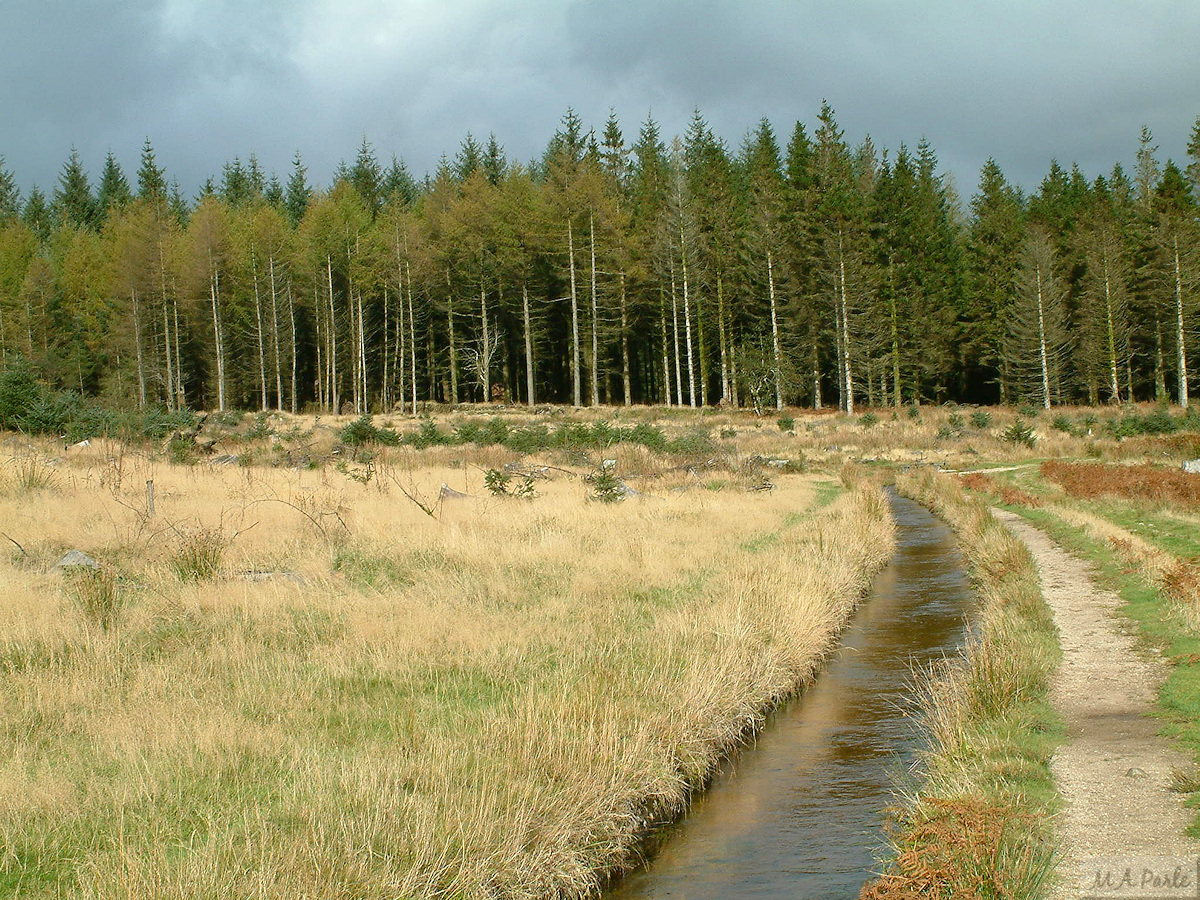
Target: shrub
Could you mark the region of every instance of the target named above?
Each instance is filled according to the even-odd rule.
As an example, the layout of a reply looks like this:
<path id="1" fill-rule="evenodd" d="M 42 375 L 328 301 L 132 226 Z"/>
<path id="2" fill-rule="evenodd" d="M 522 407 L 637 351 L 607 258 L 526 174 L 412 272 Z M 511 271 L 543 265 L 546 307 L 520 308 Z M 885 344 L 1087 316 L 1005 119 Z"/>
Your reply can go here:
<path id="1" fill-rule="evenodd" d="M 980 430 L 987 429 L 991 424 L 992 418 L 990 413 L 985 410 L 976 410 L 971 413 L 970 420 L 973 427 Z"/>
<path id="2" fill-rule="evenodd" d="M 1069 417 L 1063 414 L 1057 414 L 1052 418 L 1051 427 L 1055 430 L 1068 435 L 1074 435 L 1075 431 L 1075 426 Z"/>
<path id="3" fill-rule="evenodd" d="M 863 428 L 870 428 L 874 426 L 878 423 L 878 416 L 874 413 L 866 413 L 859 420 Z"/>
<path id="4" fill-rule="evenodd" d="M 795 419 L 791 416 L 786 415 L 778 417 L 777 424 L 781 432 L 793 432 L 795 427 Z"/>
<path id="5" fill-rule="evenodd" d="M 494 496 L 508 496 L 508 487 L 511 481 L 511 476 L 507 473 L 501 470 L 493 469 L 488 469 L 485 473 L 484 481 L 486 489 Z"/>
<path id="6" fill-rule="evenodd" d="M 1032 448 L 1036 440 L 1032 427 L 1021 418 L 1017 417 L 1014 421 L 1002 434 L 1002 438 L 1009 443 L 1020 444 Z"/>
<path id="7" fill-rule="evenodd" d="M 606 465 L 596 470 L 589 478 L 592 488 L 591 498 L 606 503 L 613 503 L 622 501 L 626 496 L 625 486 L 616 474 L 615 467 Z"/>
<path id="8" fill-rule="evenodd" d="M 907 414 L 909 418 L 915 420 L 920 418 L 920 407 L 915 403 L 908 405 Z"/>

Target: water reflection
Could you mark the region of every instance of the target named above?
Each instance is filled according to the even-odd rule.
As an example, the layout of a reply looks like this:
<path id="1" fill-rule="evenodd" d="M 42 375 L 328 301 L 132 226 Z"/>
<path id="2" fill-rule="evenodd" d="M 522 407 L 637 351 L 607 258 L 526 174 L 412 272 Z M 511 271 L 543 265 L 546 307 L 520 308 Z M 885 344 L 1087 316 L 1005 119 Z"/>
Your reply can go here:
<path id="1" fill-rule="evenodd" d="M 768 898 L 853 898 L 869 876 L 882 841 L 881 809 L 891 801 L 891 774 L 912 757 L 916 737 L 907 716 L 911 669 L 959 649 L 964 636 L 964 617 L 972 596 L 950 529 L 914 502 L 893 495 L 890 500 L 898 528 L 898 552 L 872 584 L 870 599 L 861 606 L 818 681 L 805 695 L 775 715 L 754 746 L 741 752 L 694 803 L 685 818 L 664 832 L 652 863 L 626 877 L 607 894 L 608 900 Z"/>

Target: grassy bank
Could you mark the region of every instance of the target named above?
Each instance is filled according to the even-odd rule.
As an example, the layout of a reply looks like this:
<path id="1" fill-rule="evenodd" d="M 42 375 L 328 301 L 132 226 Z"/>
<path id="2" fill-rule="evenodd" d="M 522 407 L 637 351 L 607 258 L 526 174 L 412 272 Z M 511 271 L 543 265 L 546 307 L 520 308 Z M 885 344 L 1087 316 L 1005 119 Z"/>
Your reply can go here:
<path id="1" fill-rule="evenodd" d="M 882 876 L 863 888 L 863 898 L 1027 898 L 1043 896 L 1053 867 L 1055 842 L 1050 816 L 1058 803 L 1048 763 L 1062 735 L 1060 723 L 1047 701 L 1048 682 L 1060 656 L 1052 615 L 1041 596 L 1036 568 L 1026 548 L 980 503 L 967 497 L 952 478 L 925 473 L 900 477 L 898 489 L 934 510 L 953 526 L 961 544 L 979 596 L 977 635 L 960 660 L 951 660 L 920 677 L 929 749 L 922 755 L 915 788 L 906 791 L 897 809 L 891 838 L 893 855 Z"/>
<path id="2" fill-rule="evenodd" d="M 0 469 L 0 514 L 6 546 L 0 567 L 0 892 L 27 897 L 519 897 L 584 895 L 629 859 L 648 823 L 676 814 L 725 753 L 761 722 L 764 712 L 809 679 L 874 569 L 891 553 L 891 521 L 879 490 L 866 484 L 837 494 L 819 477 L 771 472 L 776 490 L 747 492 L 736 476 L 702 481 L 686 471 L 628 480 L 643 494 L 614 504 L 590 501 L 594 489 L 557 459 L 530 499 L 489 495 L 482 472 L 513 460 L 502 448 L 385 449 L 346 470 L 177 466 L 95 441 L 52 460 L 26 447 Z M 54 562 L 72 547 L 90 554 L 101 568 L 58 575 Z M 645 446 L 613 451 L 622 475 L 652 461 Z M 437 500 L 442 483 L 470 497 Z"/>

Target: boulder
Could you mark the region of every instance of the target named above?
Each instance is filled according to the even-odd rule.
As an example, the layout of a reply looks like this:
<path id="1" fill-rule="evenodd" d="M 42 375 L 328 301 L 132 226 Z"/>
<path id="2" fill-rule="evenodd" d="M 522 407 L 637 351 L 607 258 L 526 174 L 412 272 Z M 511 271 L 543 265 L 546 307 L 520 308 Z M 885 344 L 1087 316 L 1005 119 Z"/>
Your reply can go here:
<path id="1" fill-rule="evenodd" d="M 1184 472 L 1192 474 L 1200 474 L 1200 459 L 1192 459 L 1184 462 L 1182 466 Z"/>
<path id="2" fill-rule="evenodd" d="M 84 568 L 96 570 L 101 568 L 100 564 L 88 555 L 77 549 L 73 549 L 66 554 L 52 567 L 52 571 L 57 572 L 62 572 L 70 569 L 79 568 Z"/>

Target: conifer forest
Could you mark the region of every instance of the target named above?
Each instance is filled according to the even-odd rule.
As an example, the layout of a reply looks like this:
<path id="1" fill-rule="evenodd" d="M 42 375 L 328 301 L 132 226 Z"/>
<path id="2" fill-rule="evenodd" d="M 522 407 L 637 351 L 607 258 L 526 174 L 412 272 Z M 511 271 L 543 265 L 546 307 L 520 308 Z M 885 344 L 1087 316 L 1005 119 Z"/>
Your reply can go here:
<path id="1" fill-rule="evenodd" d="M 569 110 L 537 159 L 509 159 L 496 139 L 467 138 L 431 175 L 417 180 L 395 156 L 388 160 L 366 139 L 325 188 L 311 183 L 301 154 L 280 176 L 264 172 L 254 155 L 230 161 L 189 200 L 160 164 L 148 138 L 136 173 L 125 174 L 111 153 L 99 177 L 90 176 L 73 149 L 53 190 L 18 190 L 16 175 L 0 164 L 0 349 L 4 368 L 23 367 L 52 387 L 120 407 L 370 412 L 415 410 L 427 402 L 501 401 L 512 404 L 732 406 L 765 410 L 794 405 L 818 408 L 945 403 L 1101 404 L 1153 400 L 1188 406 L 1190 375 L 1200 363 L 1196 292 L 1200 279 L 1200 118 L 1180 163 L 1166 157 L 1143 128 L 1134 168 L 1092 177 L 1055 161 L 1032 193 L 1012 185 L 996 161 L 987 160 L 969 197 L 958 195 L 928 142 L 884 150 L 867 139 L 854 147 L 826 104 L 814 123 L 777 135 L 766 118 L 733 147 L 697 111 L 682 137 L 670 138 L 649 118 L 628 138 L 615 115 L 594 129 Z"/>

